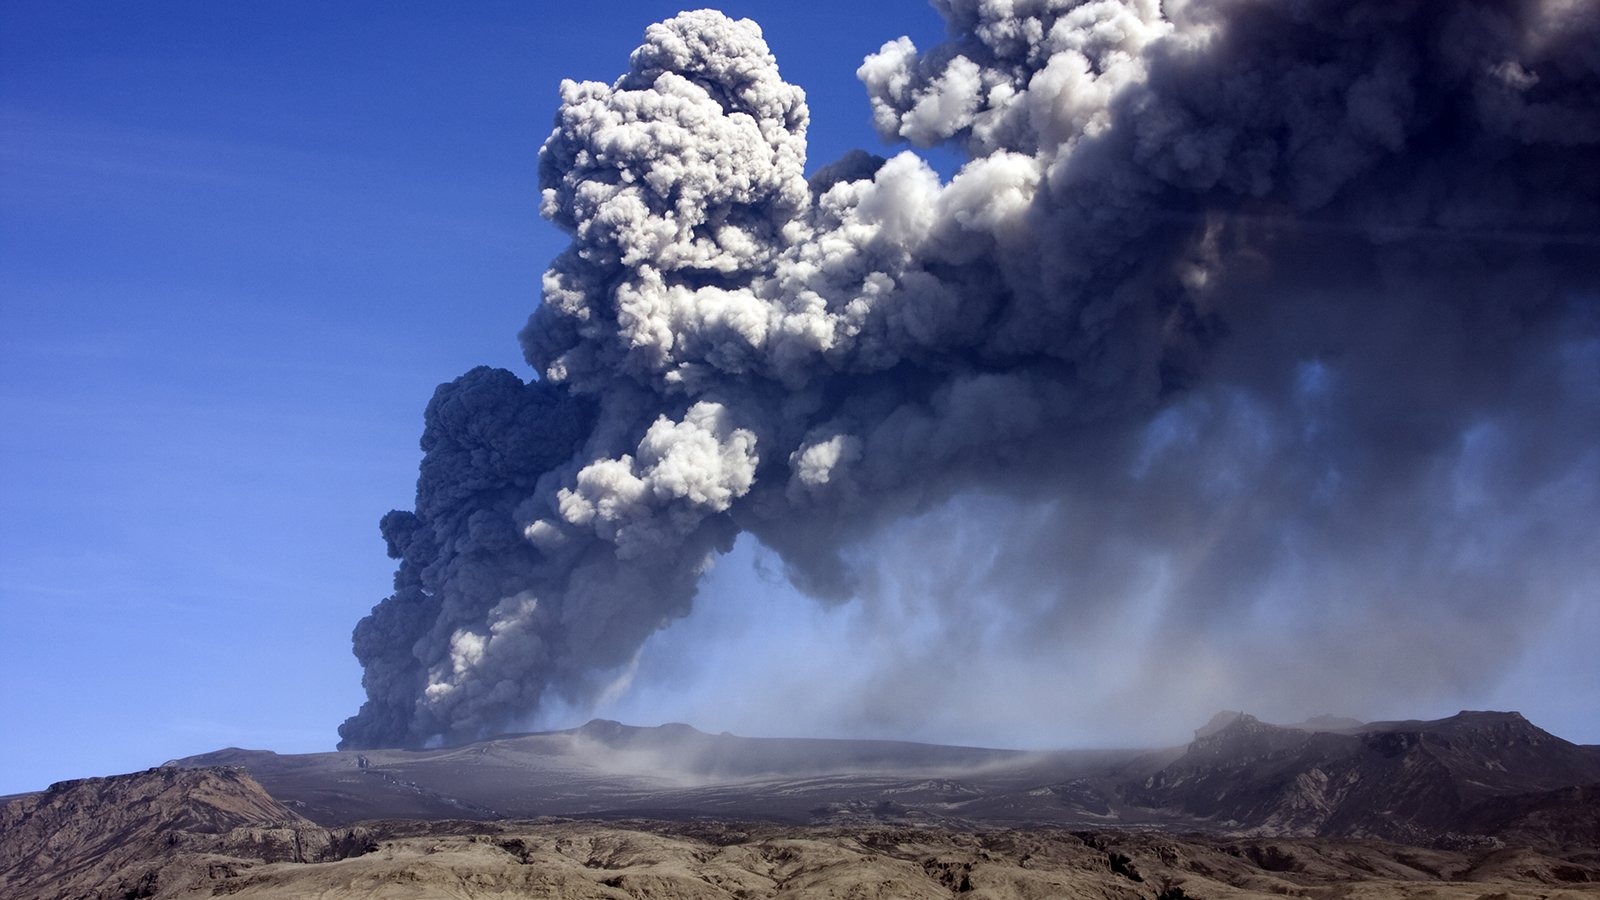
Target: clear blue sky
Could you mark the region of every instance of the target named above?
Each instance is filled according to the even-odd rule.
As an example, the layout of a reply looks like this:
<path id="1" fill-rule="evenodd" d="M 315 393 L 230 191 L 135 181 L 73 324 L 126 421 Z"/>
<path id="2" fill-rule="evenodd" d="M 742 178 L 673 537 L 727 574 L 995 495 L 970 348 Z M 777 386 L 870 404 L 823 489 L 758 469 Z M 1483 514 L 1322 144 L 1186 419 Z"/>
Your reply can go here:
<path id="1" fill-rule="evenodd" d="M 435 385 L 483 363 L 527 373 L 514 337 L 537 300 L 539 274 L 566 240 L 537 216 L 536 151 L 549 129 L 561 77 L 613 80 L 647 24 L 675 13 L 681 4 L 0 2 L 0 653 L 0 793 L 35 789 L 59 779 L 127 771 L 231 744 L 295 752 L 332 748 L 335 728 L 363 699 L 348 633 L 389 587 L 392 570 L 375 525 L 382 512 L 412 503 L 422 408 Z M 864 54 L 902 33 L 932 44 L 943 25 L 923 0 L 725 4 L 726 11 L 760 20 L 786 77 L 809 92 L 813 168 L 856 146 L 878 149 L 854 70 Z M 727 682 L 776 657 L 807 665 L 786 634 L 837 637 L 840 616 L 751 579 L 746 551 L 734 559 L 704 614 L 665 634 L 666 642 L 705 632 L 720 645 L 698 677 Z M 1569 738 L 1600 742 L 1583 683 L 1595 670 L 1571 663 L 1600 640 L 1596 615 L 1575 612 L 1495 697 Z M 637 720 L 660 708 L 710 729 L 744 725 L 782 731 L 781 716 L 716 716 L 710 689 L 676 703 L 646 688 L 614 712 Z M 761 620 L 715 597 L 771 588 L 780 614 Z M 1175 722 L 1174 739 L 1200 723 Z"/>

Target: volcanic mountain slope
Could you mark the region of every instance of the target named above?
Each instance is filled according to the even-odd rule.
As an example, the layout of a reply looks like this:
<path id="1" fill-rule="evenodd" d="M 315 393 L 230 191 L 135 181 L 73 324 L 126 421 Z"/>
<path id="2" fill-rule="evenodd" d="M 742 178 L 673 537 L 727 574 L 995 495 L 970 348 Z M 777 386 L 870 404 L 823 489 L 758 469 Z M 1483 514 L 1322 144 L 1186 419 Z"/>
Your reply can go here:
<path id="1" fill-rule="evenodd" d="M 831 898 L 932 898 L 964 894 L 996 900 L 1055 897 L 1192 898 L 1312 896 L 1527 900 L 1600 895 L 1600 861 L 1577 854 L 1548 855 L 1526 850 L 1462 852 L 1413 848 L 1373 841 L 1177 836 L 1155 832 L 1076 832 L 1059 829 L 964 831 L 874 825 L 820 828 L 765 824 L 562 821 L 376 821 L 337 831 L 313 826 L 272 802 L 248 776 L 234 769 L 161 770 L 67 783 L 6 805 L 0 838 L 0 895 L 10 900 L 111 900 L 209 897 L 349 899 L 378 897 L 565 898 L 737 900 Z"/>
<path id="2" fill-rule="evenodd" d="M 1288 835 L 1369 836 L 1414 843 L 1446 843 L 1509 829 L 1512 819 L 1540 809 L 1550 822 L 1563 821 L 1559 807 L 1582 803 L 1582 792 L 1561 791 L 1600 783 L 1600 748 L 1574 745 L 1538 728 L 1517 713 L 1465 712 L 1442 720 L 1375 723 L 1338 731 L 1312 731 L 1274 726 L 1245 715 L 1196 739 L 1183 756 L 1125 792 L 1130 804 L 1179 811 L 1219 829 Z M 1584 833 L 1577 820 L 1560 832 L 1580 841 Z"/>
<path id="3" fill-rule="evenodd" d="M 336 825 L 380 817 L 500 819 L 542 816 L 708 818 L 820 825 L 877 824 L 994 827 L 1037 825 L 1151 827 L 1297 836 L 1371 836 L 1429 845 L 1484 841 L 1514 826 L 1545 840 L 1584 842 L 1583 787 L 1600 784 L 1600 748 L 1577 746 L 1540 730 L 1515 713 L 1465 712 L 1439 721 L 1368 724 L 1326 719 L 1281 728 L 1240 713 L 1219 714 L 1186 749 L 1040 753 L 869 741 L 755 739 L 705 734 L 685 725 L 639 728 L 599 720 L 569 731 L 510 736 L 445 750 L 341 752 L 287 757 L 260 751 L 226 750 L 178 761 L 178 765 L 246 766 L 274 797 L 321 825 Z"/>
<path id="4" fill-rule="evenodd" d="M 326 832 L 278 803 L 243 770 L 162 768 L 132 775 L 61 782 L 40 793 L 12 799 L 0 808 L 0 897 L 71 898 L 100 891 L 106 896 L 147 897 L 161 881 L 182 881 L 205 869 L 204 859 L 186 859 L 191 865 L 175 864 L 200 844 L 217 850 L 231 845 L 257 859 L 305 860 L 309 845 L 316 853 L 327 850 Z"/>
<path id="5" fill-rule="evenodd" d="M 176 766 L 244 766 L 277 798 L 314 821 L 331 826 L 380 817 L 498 819 L 552 815 L 673 818 L 707 817 L 809 824 L 873 821 L 932 824 L 1060 822 L 1090 822 L 1114 819 L 1113 797 L 1095 784 L 1125 770 L 1147 775 L 1177 754 L 1136 751 L 1070 751 L 1041 753 L 883 741 L 749 738 L 706 734 L 684 724 L 641 728 L 598 719 L 574 730 L 500 737 L 455 748 L 426 751 L 384 750 L 297 755 L 230 749 L 175 761 Z"/>

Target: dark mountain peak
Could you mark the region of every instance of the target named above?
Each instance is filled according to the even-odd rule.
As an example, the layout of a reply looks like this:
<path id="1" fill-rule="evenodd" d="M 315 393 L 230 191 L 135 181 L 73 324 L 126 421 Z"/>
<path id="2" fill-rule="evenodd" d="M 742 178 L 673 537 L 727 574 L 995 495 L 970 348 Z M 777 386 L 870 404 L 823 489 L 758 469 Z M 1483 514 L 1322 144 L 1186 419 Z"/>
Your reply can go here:
<path id="1" fill-rule="evenodd" d="M 1554 737 L 1529 721 L 1518 711 L 1481 711 L 1463 710 L 1452 716 L 1437 721 L 1438 726 L 1466 730 L 1496 730 L 1507 732 L 1537 733 L 1544 736 Z"/>
<path id="2" fill-rule="evenodd" d="M 1200 740 L 1214 735 L 1241 721 L 1273 728 L 1289 729 L 1306 732 L 1351 732 L 1365 727 L 1366 723 L 1354 718 L 1327 714 L 1318 715 L 1293 724 L 1275 725 L 1263 722 L 1256 717 L 1242 711 L 1224 710 L 1218 712 L 1203 726 L 1194 730 L 1194 740 Z"/>
<path id="3" fill-rule="evenodd" d="M 1222 714 L 1214 718 L 1207 728 L 1198 730 L 1196 740 L 1192 742 L 1180 762 L 1187 765 L 1231 765 L 1238 764 L 1300 746 L 1312 737 L 1305 731 L 1273 725 L 1246 713 L 1238 713 L 1233 719 L 1216 728 L 1211 728 Z"/>
<path id="4" fill-rule="evenodd" d="M 668 723 L 658 726 L 642 726 L 628 725 L 617 721 L 596 718 L 569 732 L 571 734 L 599 741 L 610 746 L 638 744 L 661 745 L 712 737 L 689 725 L 681 723 Z"/>
<path id="5" fill-rule="evenodd" d="M 1523 812 L 1525 804 L 1500 800 L 1600 782 L 1600 753 L 1569 743 L 1540 729 L 1516 712 L 1466 711 L 1442 719 L 1371 723 L 1357 728 L 1279 727 L 1241 713 L 1229 719 L 1219 713 L 1180 757 L 1128 795 L 1142 805 L 1180 810 L 1232 827 L 1255 827 L 1302 834 L 1374 836 L 1417 842 L 1441 841 L 1464 822 L 1482 820 L 1495 829 Z M 1560 828 L 1572 831 L 1566 795 L 1552 794 L 1550 801 Z M 1491 813 L 1474 811 L 1491 800 L 1499 804 Z"/>
<path id="6" fill-rule="evenodd" d="M 255 750 L 236 747 L 229 747 L 192 757 L 170 760 L 163 764 L 163 768 L 178 766 L 190 768 L 197 767 L 238 767 L 247 768 L 265 758 L 269 759 L 279 757 L 277 752 L 269 750 Z"/>
<path id="7" fill-rule="evenodd" d="M 1198 740 L 1214 735 L 1241 718 L 1248 717 L 1242 711 L 1222 710 L 1213 715 L 1207 723 L 1194 731 L 1194 739 Z"/>
<path id="8" fill-rule="evenodd" d="M 1517 722 L 1532 725 L 1519 711 L 1487 711 L 1461 710 L 1456 715 L 1448 718 L 1455 719 L 1488 722 Z"/>
<path id="9" fill-rule="evenodd" d="M 1433 720 L 1403 720 L 1372 722 L 1367 724 L 1367 730 L 1434 730 L 1454 728 L 1476 728 L 1504 726 L 1536 728 L 1521 713 L 1512 711 L 1462 710 L 1453 715 Z"/>
<path id="10" fill-rule="evenodd" d="M 599 718 L 595 718 L 572 730 L 572 733 L 584 736 L 601 738 L 617 736 L 632 728 L 618 721 Z"/>
<path id="11" fill-rule="evenodd" d="M 1362 728 L 1363 732 L 1405 734 L 1447 739 L 1464 747 L 1475 743 L 1484 747 L 1533 746 L 1544 744 L 1568 745 L 1566 741 L 1538 727 L 1517 712 L 1463 710 L 1454 715 L 1436 720 L 1417 720 L 1371 723 Z"/>
<path id="12" fill-rule="evenodd" d="M 1491 746 L 1511 746 L 1522 745 L 1535 746 L 1548 743 L 1564 745 L 1568 743 L 1533 724 L 1518 712 L 1474 711 L 1462 711 L 1456 715 L 1439 721 L 1434 730 L 1444 733 L 1472 737 L 1485 741 Z"/>
<path id="13" fill-rule="evenodd" d="M 1281 727 L 1263 721 L 1252 715 L 1240 712 L 1237 716 L 1217 730 L 1217 734 L 1230 731 L 1241 732 L 1250 732 L 1271 729 L 1275 730 Z"/>
<path id="14" fill-rule="evenodd" d="M 671 722 L 665 723 L 657 727 L 657 731 L 664 734 L 704 736 L 707 734 L 687 723 Z"/>

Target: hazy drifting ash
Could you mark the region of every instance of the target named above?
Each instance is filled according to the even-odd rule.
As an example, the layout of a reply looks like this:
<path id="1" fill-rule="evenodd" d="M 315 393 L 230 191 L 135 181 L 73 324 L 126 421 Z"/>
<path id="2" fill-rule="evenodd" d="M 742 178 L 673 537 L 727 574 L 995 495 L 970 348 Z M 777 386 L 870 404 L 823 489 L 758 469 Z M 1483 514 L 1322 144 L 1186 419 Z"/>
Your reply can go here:
<path id="1" fill-rule="evenodd" d="M 1435 692 L 1486 683 L 1518 653 L 1521 637 L 1562 604 L 1592 601 L 1600 566 L 1600 208 L 1600 5 L 1577 2 L 1098 2 L 935 0 L 953 38 L 922 53 L 904 39 L 888 43 L 859 69 L 885 139 L 960 146 L 971 160 L 946 184 L 918 156 L 853 154 L 806 179 L 804 95 L 783 81 L 756 25 L 702 10 L 651 27 L 616 84 L 570 83 L 540 163 L 545 215 L 572 235 L 521 338 L 537 381 L 484 367 L 441 387 L 428 407 L 416 509 L 384 517 L 397 586 L 354 633 L 369 700 L 340 730 L 347 748 L 454 741 L 495 733 L 550 701 L 589 703 L 661 626 L 688 613 L 707 561 L 746 532 L 779 555 L 793 584 L 823 600 L 906 604 L 924 629 L 1019 664 L 1084 650 L 1112 619 L 1135 620 L 1138 635 L 1127 682 L 1087 689 L 1121 698 L 1176 680 L 1226 688 L 1276 678 L 1279 693 L 1346 710 L 1380 691 Z M 903 702 L 931 661 L 885 659 L 877 703 Z"/>

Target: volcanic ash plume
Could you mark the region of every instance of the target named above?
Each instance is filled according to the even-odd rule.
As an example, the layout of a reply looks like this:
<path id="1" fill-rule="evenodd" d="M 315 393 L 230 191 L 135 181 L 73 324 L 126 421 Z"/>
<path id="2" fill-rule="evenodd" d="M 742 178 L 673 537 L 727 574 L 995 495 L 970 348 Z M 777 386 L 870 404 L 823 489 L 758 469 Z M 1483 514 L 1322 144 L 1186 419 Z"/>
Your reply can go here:
<path id="1" fill-rule="evenodd" d="M 922 554 L 987 602 L 1019 655 L 1073 653 L 1074 620 L 1137 598 L 1156 607 L 1147 652 L 1222 635 L 1223 623 L 1264 622 L 1309 684 L 1335 671 L 1330 646 L 1365 642 L 1366 662 L 1343 675 L 1354 692 L 1461 685 L 1503 668 L 1528 625 L 1598 583 L 1600 495 L 1600 5 L 1574 2 L 934 0 L 953 37 L 927 53 L 893 40 L 858 70 L 887 141 L 958 146 L 970 159 L 946 184 L 919 156 L 854 153 L 806 178 L 804 94 L 783 81 L 756 25 L 700 10 L 651 27 L 616 84 L 563 82 L 556 126 L 539 156 L 544 214 L 572 236 L 521 339 L 537 381 L 482 368 L 440 388 L 428 407 L 415 512 L 391 512 L 381 526 L 398 568 L 395 590 L 354 631 L 369 701 L 340 730 L 349 748 L 473 739 L 532 716 L 544 701 L 590 702 L 658 629 L 689 612 L 704 567 L 745 532 L 779 555 L 793 584 L 829 601 L 863 597 L 898 577 L 892 553 L 861 552 L 961 504 L 1000 511 L 951 525 L 986 537 L 981 554 Z M 924 616 L 953 616 L 953 591 L 929 590 Z"/>

